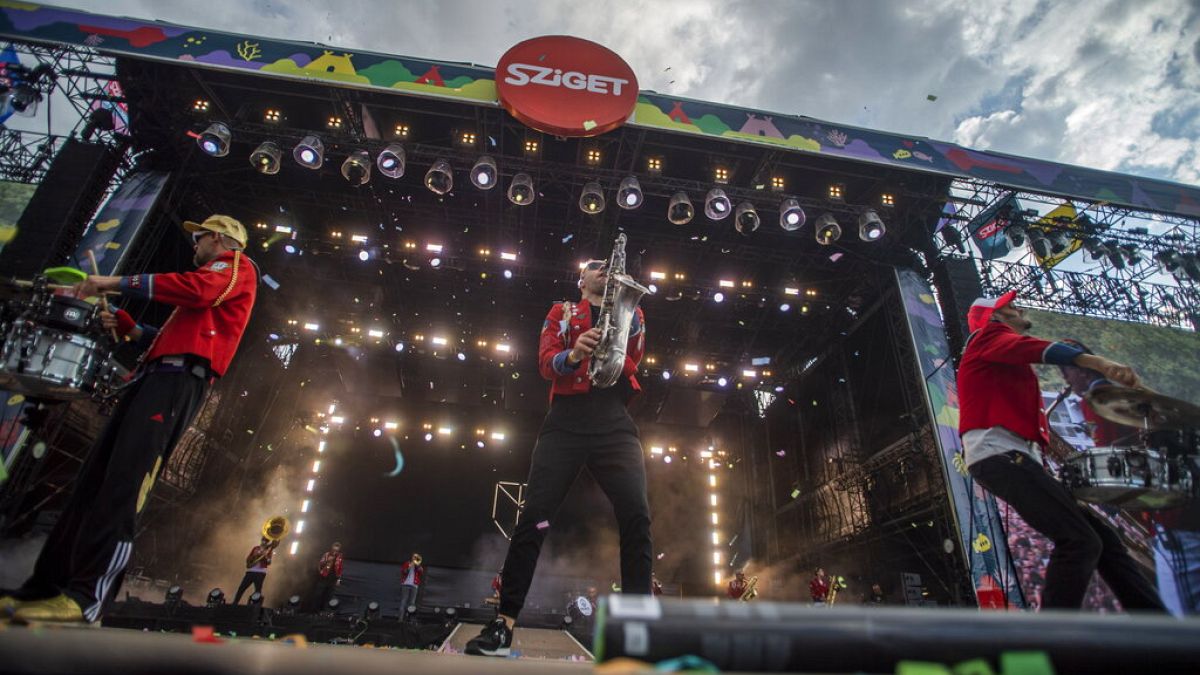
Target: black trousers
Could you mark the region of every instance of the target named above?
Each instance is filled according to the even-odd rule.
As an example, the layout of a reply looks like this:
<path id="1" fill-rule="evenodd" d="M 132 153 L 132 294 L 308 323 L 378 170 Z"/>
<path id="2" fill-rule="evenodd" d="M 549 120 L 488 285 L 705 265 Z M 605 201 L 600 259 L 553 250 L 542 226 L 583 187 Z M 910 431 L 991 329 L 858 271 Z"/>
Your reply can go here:
<path id="1" fill-rule="evenodd" d="M 1031 526 L 1053 541 L 1053 549 L 1046 571 L 1042 608 L 1080 609 L 1093 572 L 1099 572 L 1126 610 L 1166 612 L 1155 588 L 1141 572 L 1114 530 L 1089 509 L 1077 503 L 1067 488 L 1026 455 L 1012 451 L 1006 455 L 990 457 L 971 466 L 968 471 L 984 488 L 1007 503 Z"/>
<path id="2" fill-rule="evenodd" d="M 334 596 L 337 586 L 338 578 L 332 575 L 323 577 L 318 574 L 311 591 L 307 611 L 312 612 L 320 612 L 325 610 L 329 602 Z"/>
<path id="3" fill-rule="evenodd" d="M 499 613 L 516 618 L 521 611 L 534 574 L 541 548 L 554 516 L 581 469 L 586 466 L 611 502 L 617 519 L 620 541 L 620 561 L 623 593 L 650 594 L 653 553 L 643 451 L 637 436 L 627 431 L 601 435 L 583 435 L 554 430 L 546 432 L 539 437 L 533 452 L 524 507 L 514 532 L 503 568 Z"/>
<path id="4" fill-rule="evenodd" d="M 80 604 L 88 621 L 99 620 L 105 600 L 116 595 L 131 555 L 136 524 L 159 472 L 174 447 L 203 404 L 208 381 L 189 372 L 156 371 L 141 376 L 121 398 L 110 421 L 90 451 L 77 476 L 73 492 L 40 553 L 31 578 L 21 588 L 19 597 L 30 599 L 65 594 Z"/>
<path id="5" fill-rule="evenodd" d="M 237 590 L 233 604 L 238 605 L 244 593 L 252 584 L 256 592 L 261 593 L 265 579 L 266 571 L 253 571 L 247 570 Z"/>

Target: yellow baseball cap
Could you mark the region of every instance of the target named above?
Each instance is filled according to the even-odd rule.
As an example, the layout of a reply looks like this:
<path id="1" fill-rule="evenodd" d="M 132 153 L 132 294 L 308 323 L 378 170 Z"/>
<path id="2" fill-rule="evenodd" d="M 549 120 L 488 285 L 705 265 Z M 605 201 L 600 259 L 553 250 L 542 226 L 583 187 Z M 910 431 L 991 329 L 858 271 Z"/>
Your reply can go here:
<path id="1" fill-rule="evenodd" d="M 210 216 L 202 222 L 185 221 L 182 226 L 186 231 L 193 233 L 203 230 L 225 235 L 237 241 L 243 249 L 247 246 L 248 238 L 245 227 L 237 220 L 229 216 L 215 214 Z"/>

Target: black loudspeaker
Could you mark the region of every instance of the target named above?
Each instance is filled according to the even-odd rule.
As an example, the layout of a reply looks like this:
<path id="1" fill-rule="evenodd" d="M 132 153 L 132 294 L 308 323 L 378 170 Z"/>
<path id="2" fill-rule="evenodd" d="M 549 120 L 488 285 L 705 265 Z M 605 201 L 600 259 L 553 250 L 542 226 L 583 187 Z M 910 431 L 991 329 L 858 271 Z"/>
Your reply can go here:
<path id="1" fill-rule="evenodd" d="M 0 274 L 27 279 L 48 267 L 65 264 L 74 253 L 91 218 L 97 210 L 109 184 L 120 165 L 122 152 L 109 146 L 68 139 L 53 160 L 43 180 L 38 186 L 18 221 L 16 237 L 0 253 Z"/>
<path id="2" fill-rule="evenodd" d="M 938 291 L 939 304 L 946 322 L 946 332 L 953 361 L 957 365 L 969 333 L 967 326 L 967 313 L 972 303 L 983 294 L 982 285 L 979 271 L 973 259 L 963 259 L 952 258 L 943 260 L 933 268 L 934 284 Z"/>

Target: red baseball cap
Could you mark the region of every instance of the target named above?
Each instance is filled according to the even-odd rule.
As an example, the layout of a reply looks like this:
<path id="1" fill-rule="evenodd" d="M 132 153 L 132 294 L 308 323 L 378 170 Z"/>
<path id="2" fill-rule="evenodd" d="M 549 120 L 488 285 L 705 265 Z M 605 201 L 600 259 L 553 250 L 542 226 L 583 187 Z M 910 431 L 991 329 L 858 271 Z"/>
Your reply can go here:
<path id="1" fill-rule="evenodd" d="M 1016 291 L 1009 291 L 996 298 L 980 298 L 974 301 L 969 309 L 967 318 L 969 331 L 973 333 L 985 327 L 995 311 L 1012 303 L 1016 296 Z"/>

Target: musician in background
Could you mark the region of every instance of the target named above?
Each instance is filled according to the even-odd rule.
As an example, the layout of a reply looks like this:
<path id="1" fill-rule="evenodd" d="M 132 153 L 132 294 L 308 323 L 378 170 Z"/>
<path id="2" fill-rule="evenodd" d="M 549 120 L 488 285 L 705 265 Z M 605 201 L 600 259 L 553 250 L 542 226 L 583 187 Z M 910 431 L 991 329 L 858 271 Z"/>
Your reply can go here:
<path id="1" fill-rule="evenodd" d="M 1141 573 L 1116 533 L 1089 509 L 1079 505 L 1065 486 L 1043 468 L 1042 453 L 1049 443 L 1049 426 L 1042 405 L 1040 388 L 1031 364 L 1075 365 L 1097 371 L 1113 382 L 1127 386 L 1139 386 L 1140 380 L 1132 368 L 1089 354 L 1075 345 L 1042 340 L 1026 335 L 1032 324 L 1013 303 L 1016 293 L 1011 291 L 998 298 L 979 298 L 968 311 L 969 335 L 958 373 L 960 424 L 966 465 L 970 475 L 992 494 L 1006 502 L 1031 526 L 1055 543 L 1047 568 L 1042 607 L 1080 610 L 1093 571 L 1098 571 L 1127 610 L 1165 611 L 1153 587 Z"/>
<path id="2" fill-rule="evenodd" d="M 405 620 L 408 615 L 408 607 L 416 605 L 419 588 L 423 582 L 425 571 L 422 561 L 422 556 L 418 553 L 413 553 L 410 559 L 401 564 L 400 569 L 401 586 L 400 599 L 401 620 Z"/>
<path id="3" fill-rule="evenodd" d="M 1200 613 L 1200 500 L 1192 499 L 1189 503 L 1176 508 L 1142 512 L 1136 515 L 1153 533 L 1151 548 L 1154 554 L 1158 594 L 1168 611 L 1176 616 Z M 1062 365 L 1060 370 L 1071 391 L 1081 398 L 1080 405 L 1093 443 L 1098 447 L 1109 447 L 1121 444 L 1129 444 L 1138 429 L 1107 420 L 1095 412 L 1085 396 L 1095 388 L 1113 385 L 1100 372 L 1074 365 Z M 1089 354 L 1093 353 L 1081 341 L 1063 340 Z"/>
<path id="4" fill-rule="evenodd" d="M 94 443 L 75 480 L 73 491 L 40 553 L 32 575 L 18 590 L 0 594 L 0 612 L 12 612 L 15 621 L 99 622 L 106 602 L 117 594 L 132 552 L 138 520 L 157 478 L 175 446 L 204 403 L 210 384 L 227 370 L 248 324 L 256 296 L 257 270 L 243 251 L 248 237 L 242 224 L 229 216 L 214 215 L 200 223 L 186 221 L 183 226 L 193 239 L 195 271 L 127 276 L 89 276 L 74 287 L 75 296 L 85 298 L 116 290 L 127 298 L 154 301 L 175 307 L 161 331 L 136 324 L 128 312 L 102 313 L 103 326 L 148 347 L 133 381 L 126 387 L 110 419 Z"/>
<path id="5" fill-rule="evenodd" d="M 814 577 L 810 582 L 810 595 L 814 606 L 826 606 L 826 602 L 829 594 L 830 586 L 830 581 L 823 568 L 819 567 L 815 571 Z"/>
<path id="6" fill-rule="evenodd" d="M 505 656 L 510 652 L 513 625 L 524 604 L 545 536 L 554 526 L 554 516 L 582 467 L 586 466 L 613 506 L 619 530 L 622 588 L 628 593 L 649 594 L 651 590 L 652 548 L 643 451 L 637 429 L 625 406 L 640 389 L 635 375 L 645 347 L 645 323 L 640 306 L 633 312 L 622 373 L 614 387 L 593 388 L 589 376 L 590 358 L 602 337 L 598 324 L 608 280 L 607 260 L 591 260 L 582 267 L 577 283 L 581 296 L 579 303 L 559 302 L 550 309 L 542 326 L 539 349 L 539 371 L 551 383 L 550 407 L 533 450 L 524 510 L 511 539 L 503 569 L 499 616 L 468 643 L 465 652 L 474 655 Z"/>
<path id="7" fill-rule="evenodd" d="M 734 600 L 739 600 L 749 587 L 749 582 L 745 576 L 744 570 L 740 569 L 735 572 L 735 577 L 727 585 L 727 597 Z"/>
<path id="8" fill-rule="evenodd" d="M 651 578 L 651 594 L 654 596 L 661 596 L 663 593 L 663 588 L 661 582 L 657 578 L 656 574 L 652 571 Z"/>
<path id="9" fill-rule="evenodd" d="M 498 606 L 502 584 L 503 567 L 501 568 L 494 577 L 491 583 L 492 595 L 490 604 L 494 604 Z"/>
<path id="10" fill-rule="evenodd" d="M 271 540 L 266 537 L 262 537 L 259 544 L 252 548 L 246 559 L 246 572 L 237 590 L 233 604 L 238 605 L 244 593 L 252 584 L 256 593 L 262 592 L 266 574 L 272 561 L 275 550 L 280 540 Z"/>
<path id="11" fill-rule="evenodd" d="M 316 612 L 323 611 L 333 597 L 342 575 L 343 559 L 342 546 L 340 542 L 334 542 L 329 550 L 322 555 L 318 562 L 317 569 L 317 577 L 310 595 L 310 604 L 309 611 Z"/>
<path id="12" fill-rule="evenodd" d="M 875 605 L 881 605 L 885 604 L 885 597 L 882 589 L 879 583 L 877 582 L 871 584 L 870 592 L 864 597 L 864 604 Z"/>

